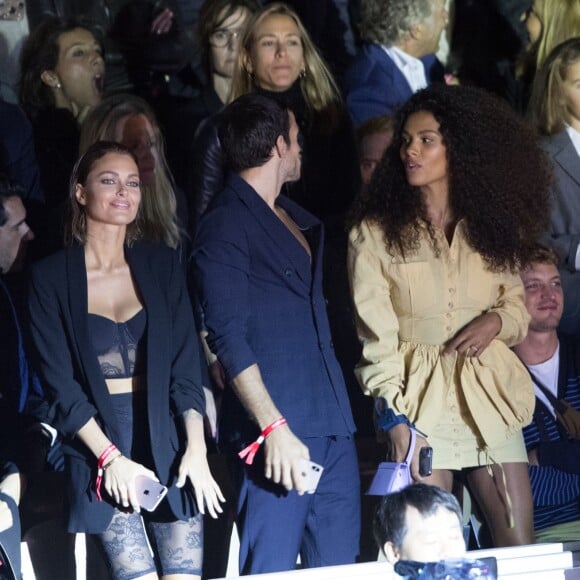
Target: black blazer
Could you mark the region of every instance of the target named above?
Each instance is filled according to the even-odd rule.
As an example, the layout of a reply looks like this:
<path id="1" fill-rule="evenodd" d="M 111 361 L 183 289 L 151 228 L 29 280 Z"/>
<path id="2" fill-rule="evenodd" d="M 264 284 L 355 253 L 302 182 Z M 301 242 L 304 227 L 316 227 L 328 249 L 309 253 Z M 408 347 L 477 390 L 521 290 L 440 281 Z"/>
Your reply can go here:
<path id="1" fill-rule="evenodd" d="M 73 436 L 91 417 L 95 418 L 112 442 L 119 444 L 119 426 L 111 404 L 111 399 L 91 343 L 88 327 L 87 278 L 83 246 L 74 246 L 33 265 L 29 298 L 30 318 L 39 374 L 55 412 L 55 426 L 64 436 L 70 487 L 69 531 L 102 532 L 113 516 L 113 505 L 105 501 L 97 503 L 94 488 L 96 473 L 96 459 L 82 443 Z M 176 467 L 184 442 L 177 432 L 176 417 L 190 408 L 204 414 L 205 401 L 200 379 L 200 362 L 197 335 L 183 273 L 176 252 L 160 245 L 137 243 L 125 249 L 125 254 L 147 314 L 147 407 L 151 449 L 154 465 L 148 466 L 155 471 L 161 482 L 170 487 L 167 498 L 174 515 L 183 519 L 196 513 L 190 486 L 187 491 L 178 490 L 173 484 L 176 477 Z"/>

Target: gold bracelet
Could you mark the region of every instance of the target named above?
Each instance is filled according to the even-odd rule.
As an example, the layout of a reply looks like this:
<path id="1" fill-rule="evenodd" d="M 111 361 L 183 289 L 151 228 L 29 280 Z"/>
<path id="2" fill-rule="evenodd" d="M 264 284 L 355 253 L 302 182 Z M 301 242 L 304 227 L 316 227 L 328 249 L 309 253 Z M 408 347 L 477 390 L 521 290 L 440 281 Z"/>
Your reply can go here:
<path id="1" fill-rule="evenodd" d="M 121 454 L 123 453 L 120 453 L 112 459 L 105 465 L 102 467 L 103 471 L 105 471 L 117 460 L 124 455 Z"/>

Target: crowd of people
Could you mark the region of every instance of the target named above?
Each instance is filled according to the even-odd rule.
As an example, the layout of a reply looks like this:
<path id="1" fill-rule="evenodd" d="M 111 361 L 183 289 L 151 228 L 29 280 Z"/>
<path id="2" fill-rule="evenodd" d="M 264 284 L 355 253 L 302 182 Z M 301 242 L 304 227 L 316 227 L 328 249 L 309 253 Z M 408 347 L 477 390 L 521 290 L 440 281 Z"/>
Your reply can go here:
<path id="1" fill-rule="evenodd" d="M 233 521 L 240 536 L 239 573 L 253 574 L 312 567 L 354 563 L 360 558 L 361 488 L 357 436 L 376 436 L 390 460 L 402 462 L 416 440 L 410 467 L 416 485 L 381 502 L 374 522 L 377 544 L 391 562 L 464 556 L 463 513 L 452 492 L 467 489 L 494 547 L 580 538 L 580 368 L 580 65 L 580 4 L 575 0 L 492 0 L 367 0 L 281 3 L 255 0 L 176 1 L 172 3 L 119 2 L 103 11 L 66 2 L 37 11 L 26 2 L 0 10 L 1 32 L 17 50 L 0 70 L 0 284 L 0 564 L 20 578 L 20 538 L 27 538 L 37 579 L 74 578 L 74 533 L 87 534 L 87 578 L 171 580 L 223 576 Z M 34 537 L 36 524 L 50 520 L 50 556 L 34 556 L 48 542 Z M 433 449 L 432 472 L 419 470 L 421 448 Z M 15 59 L 20 67 L 18 83 L 12 78 Z"/>

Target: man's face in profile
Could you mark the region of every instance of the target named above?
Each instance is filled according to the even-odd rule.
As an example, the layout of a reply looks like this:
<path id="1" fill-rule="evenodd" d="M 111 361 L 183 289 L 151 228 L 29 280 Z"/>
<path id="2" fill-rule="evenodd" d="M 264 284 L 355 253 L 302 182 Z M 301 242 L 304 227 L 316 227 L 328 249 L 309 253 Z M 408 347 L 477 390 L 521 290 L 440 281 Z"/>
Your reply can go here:
<path id="1" fill-rule="evenodd" d="M 422 562 L 432 562 L 444 559 L 463 557 L 466 551 L 462 528 L 459 519 L 455 513 L 441 506 L 433 513 L 424 516 L 415 508 L 407 505 L 405 522 L 406 532 L 401 546 L 396 546 L 391 542 L 385 543 L 385 553 L 389 562 L 393 564 L 399 560 L 412 560 Z"/>
<path id="2" fill-rule="evenodd" d="M 26 243 L 34 237 L 26 221 L 26 211 L 19 197 L 14 196 L 6 199 L 3 206 L 6 216 L 6 222 L 0 228 L 0 273 L 6 273 L 20 266 L 24 256 L 24 250 Z"/>

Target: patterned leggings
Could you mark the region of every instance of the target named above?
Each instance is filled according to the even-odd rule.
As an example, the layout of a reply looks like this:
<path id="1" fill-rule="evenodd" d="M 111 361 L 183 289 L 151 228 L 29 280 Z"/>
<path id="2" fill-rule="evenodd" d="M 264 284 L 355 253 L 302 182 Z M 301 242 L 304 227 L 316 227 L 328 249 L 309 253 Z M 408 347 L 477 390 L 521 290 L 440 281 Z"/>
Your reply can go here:
<path id="1" fill-rule="evenodd" d="M 201 575 L 203 552 L 203 521 L 201 513 L 186 521 L 179 520 L 166 522 L 152 521 L 149 514 L 128 513 L 117 510 L 107 530 L 96 536 L 104 551 L 114 580 L 132 580 L 151 573 L 156 573 L 160 575 L 179 574 Z"/>
<path id="2" fill-rule="evenodd" d="M 102 533 L 95 535 L 103 550 L 114 580 L 132 580 L 154 572 L 161 575 L 180 574 L 201 575 L 203 555 L 203 517 L 199 514 L 185 521 L 175 519 L 165 498 L 154 513 L 142 512 L 142 514 L 115 509 L 115 513 L 107 529 Z M 119 423 L 122 427 L 121 436 L 118 447 L 127 456 L 149 467 L 153 465 L 149 444 L 149 439 L 145 392 L 112 395 L 111 401 Z"/>

